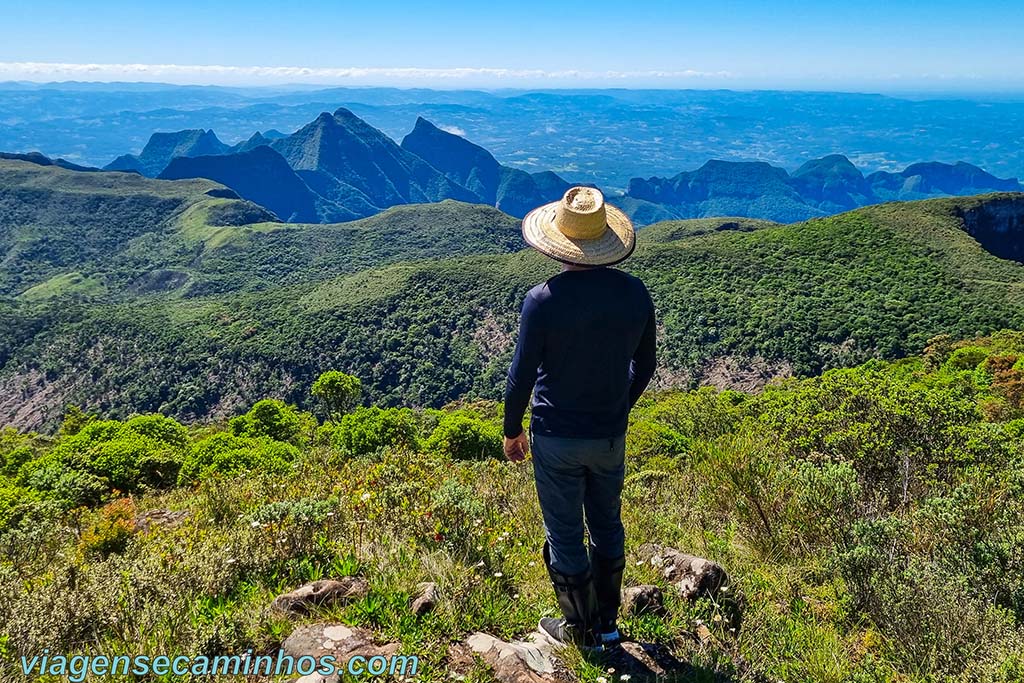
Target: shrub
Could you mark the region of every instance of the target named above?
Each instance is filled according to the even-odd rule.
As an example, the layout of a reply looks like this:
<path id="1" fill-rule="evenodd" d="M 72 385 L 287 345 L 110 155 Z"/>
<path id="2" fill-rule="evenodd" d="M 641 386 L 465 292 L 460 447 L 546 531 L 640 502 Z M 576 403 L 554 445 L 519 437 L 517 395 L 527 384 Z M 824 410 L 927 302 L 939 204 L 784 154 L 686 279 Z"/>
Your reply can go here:
<path id="1" fill-rule="evenodd" d="M 450 413 L 442 418 L 424 445 L 428 449 L 455 460 L 481 460 L 489 458 L 499 458 L 503 456 L 502 431 L 499 426 L 461 413 Z"/>
<path id="2" fill-rule="evenodd" d="M 303 433 L 307 427 L 312 428 L 315 421 L 307 414 L 302 413 L 294 407 L 276 399 L 264 399 L 253 405 L 249 412 L 230 421 L 230 429 L 235 436 L 248 437 L 267 437 L 274 440 L 300 446 L 304 443 Z"/>
<path id="3" fill-rule="evenodd" d="M 988 350 L 977 346 L 967 346 L 956 349 L 951 354 L 946 362 L 946 366 L 955 370 L 972 370 L 978 367 L 988 356 Z"/>
<path id="4" fill-rule="evenodd" d="M 673 429 L 662 424 L 648 420 L 639 420 L 630 426 L 627 435 L 627 454 L 644 462 L 655 456 L 676 456 L 686 453 L 689 448 L 689 440 Z"/>
<path id="5" fill-rule="evenodd" d="M 0 531 L 4 530 L 18 522 L 31 504 L 38 499 L 38 494 L 28 489 L 18 486 L 5 478 L 0 478 Z"/>
<path id="6" fill-rule="evenodd" d="M 344 416 L 335 431 L 334 442 L 336 446 L 351 455 L 362 455 L 371 453 L 386 447 L 404 447 L 414 450 L 418 448 L 417 437 L 418 426 L 415 414 L 410 409 L 384 408 L 375 407 L 360 408 Z"/>
<path id="7" fill-rule="evenodd" d="M 178 477 L 179 485 L 191 484 L 215 474 L 229 475 L 247 471 L 257 471 L 271 473 L 283 473 L 289 470 L 290 464 L 300 453 L 295 446 L 266 437 L 244 437 L 222 432 L 197 443 L 193 446 L 182 465 Z"/>
<path id="8" fill-rule="evenodd" d="M 93 514 L 81 533 L 80 544 L 83 551 L 87 554 L 105 557 L 111 554 L 123 552 L 136 529 L 134 520 L 136 511 L 133 501 L 127 497 L 110 502 Z"/>
<path id="9" fill-rule="evenodd" d="M 182 449 L 187 449 L 189 441 L 188 429 L 171 418 L 158 414 L 149 414 L 132 417 L 124 424 L 124 428 L 153 439 L 164 444 Z"/>
<path id="10" fill-rule="evenodd" d="M 87 451 L 81 468 L 98 476 L 105 478 L 114 489 L 127 492 L 165 485 L 174 481 L 173 477 L 169 479 L 165 476 L 155 476 L 152 482 L 143 477 L 143 470 L 152 475 L 160 475 L 159 470 L 148 466 L 155 462 L 167 464 L 168 468 L 177 470 L 178 463 L 170 454 L 166 445 L 154 439 L 130 431 L 126 431 L 117 438 L 98 443 Z"/>
<path id="11" fill-rule="evenodd" d="M 0 428 L 0 475 L 12 477 L 16 475 L 21 466 L 36 455 L 36 436 L 29 434 L 23 434 L 11 427 Z"/>
<path id="12" fill-rule="evenodd" d="M 69 405 L 66 410 L 63 421 L 59 432 L 61 436 L 72 436 L 77 434 L 88 424 L 98 419 L 97 413 L 86 413 L 79 407 L 75 405 Z"/>
<path id="13" fill-rule="evenodd" d="M 356 406 L 362 393 L 362 387 L 361 382 L 358 378 L 339 371 L 332 370 L 321 374 L 311 387 L 311 395 L 322 402 L 332 420 L 338 420 Z"/>

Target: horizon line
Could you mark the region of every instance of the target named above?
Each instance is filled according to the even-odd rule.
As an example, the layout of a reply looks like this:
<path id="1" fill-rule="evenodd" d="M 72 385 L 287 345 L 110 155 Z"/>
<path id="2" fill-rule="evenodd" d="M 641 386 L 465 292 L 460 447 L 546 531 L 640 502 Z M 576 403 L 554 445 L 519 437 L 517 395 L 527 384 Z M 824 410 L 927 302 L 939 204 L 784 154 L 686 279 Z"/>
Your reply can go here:
<path id="1" fill-rule="evenodd" d="M 818 74 L 768 76 L 688 69 L 605 70 L 593 71 L 574 69 L 547 70 L 492 67 L 325 67 L 201 65 L 120 63 L 0 62 L 0 82 L 43 84 L 75 83 L 231 87 L 243 88 L 276 87 L 422 88 L 437 90 L 602 89 L 651 90 L 769 90 L 869 94 L 942 92 L 1012 94 L 1024 92 L 1024 80 L 985 78 L 970 74 L 894 74 L 855 77 Z"/>

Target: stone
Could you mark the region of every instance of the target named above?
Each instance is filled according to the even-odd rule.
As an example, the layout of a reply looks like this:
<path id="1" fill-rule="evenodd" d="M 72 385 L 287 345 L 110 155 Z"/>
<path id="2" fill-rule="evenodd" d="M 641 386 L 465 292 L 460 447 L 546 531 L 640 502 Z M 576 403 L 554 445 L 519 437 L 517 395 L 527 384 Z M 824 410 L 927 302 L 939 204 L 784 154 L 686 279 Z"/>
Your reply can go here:
<path id="1" fill-rule="evenodd" d="M 639 585 L 625 588 L 622 593 L 622 608 L 625 614 L 636 616 L 646 614 L 660 614 L 664 611 L 663 596 L 661 589 L 657 586 L 651 585 Z"/>
<path id="2" fill-rule="evenodd" d="M 672 548 L 655 544 L 644 544 L 637 550 L 637 556 L 643 561 L 660 568 L 665 579 L 673 584 L 682 598 L 692 600 L 705 596 L 714 597 L 728 583 L 728 577 L 721 565 L 706 559 L 684 553 Z"/>
<path id="3" fill-rule="evenodd" d="M 570 683 L 576 679 L 555 655 L 555 645 L 539 633 L 532 634 L 524 640 L 507 642 L 485 633 L 477 632 L 469 636 L 462 645 L 464 651 L 479 656 L 492 670 L 494 678 L 501 683 Z"/>
<path id="4" fill-rule="evenodd" d="M 439 599 L 439 592 L 436 583 L 430 582 L 424 582 L 417 585 L 416 596 L 411 605 L 411 611 L 417 616 L 422 616 L 434 609 Z"/>
<path id="5" fill-rule="evenodd" d="M 617 651 L 610 652 L 603 662 L 603 666 L 615 669 L 615 675 L 607 678 L 613 681 L 625 673 L 636 683 L 643 681 L 661 681 L 670 676 L 673 681 L 680 672 L 690 672 L 690 666 L 685 662 L 677 658 L 664 646 L 656 644 L 624 641 L 621 648 Z"/>
<path id="6" fill-rule="evenodd" d="M 136 516 L 134 523 L 135 528 L 140 531 L 147 532 L 155 528 L 162 527 L 172 528 L 177 526 L 190 516 L 191 512 L 182 510 L 178 511 L 174 511 L 165 509 L 156 509 L 147 511 Z"/>
<path id="7" fill-rule="evenodd" d="M 360 577 L 345 577 L 337 580 L 332 579 L 316 581 L 304 585 L 294 590 L 276 597 L 272 604 L 272 608 L 280 612 L 296 614 L 307 614 L 312 608 L 327 606 L 345 602 L 363 597 L 368 594 L 369 588 L 366 580 Z"/>
<path id="8" fill-rule="evenodd" d="M 397 654 L 400 648 L 400 643 L 392 643 L 381 645 L 376 644 L 371 631 L 358 627 L 351 627 L 341 624 L 318 623 L 298 626 L 288 637 L 282 645 L 283 652 L 296 659 L 306 656 L 318 658 L 333 654 L 336 667 L 342 668 L 352 657 L 363 656 L 367 661 L 376 656 L 390 657 Z M 336 675 L 324 676 L 315 672 L 295 680 L 294 683 L 336 683 L 339 679 Z"/>

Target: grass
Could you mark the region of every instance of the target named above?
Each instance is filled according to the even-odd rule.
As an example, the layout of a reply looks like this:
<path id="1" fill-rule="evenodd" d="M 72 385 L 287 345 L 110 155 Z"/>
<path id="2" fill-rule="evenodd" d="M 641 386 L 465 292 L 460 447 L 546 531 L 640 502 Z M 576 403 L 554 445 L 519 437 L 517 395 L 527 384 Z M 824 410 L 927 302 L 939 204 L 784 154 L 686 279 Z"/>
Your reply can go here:
<path id="1" fill-rule="evenodd" d="M 105 294 L 107 290 L 102 278 L 88 278 L 77 272 L 73 272 L 56 276 L 38 285 L 31 287 L 20 294 L 18 298 L 23 301 L 32 302 L 61 297 L 74 298 L 96 298 Z"/>
<path id="2" fill-rule="evenodd" d="M 622 515 L 627 532 L 626 584 L 658 584 L 667 594 L 664 616 L 626 616 L 620 626 L 629 637 L 664 647 L 690 666 L 676 681 L 1018 681 L 1024 664 L 1024 494 L 1024 390 L 1024 334 L 1006 332 L 969 342 L 936 339 L 923 357 L 830 372 L 818 378 L 780 383 L 754 395 L 709 390 L 648 394 L 632 413 Z M 282 406 L 273 432 L 301 449 L 284 473 L 208 474 L 195 485 L 106 494 L 109 502 L 77 507 L 27 473 L 56 456 L 68 473 L 122 468 L 121 460 L 90 460 L 89 453 L 122 453 L 117 449 L 81 451 L 83 415 L 73 416 L 57 439 L 0 431 L 1 483 L 32 493 L 38 502 L 8 507 L 0 541 L 0 658 L 5 680 L 16 680 L 16 658 L 48 648 L 88 653 L 215 654 L 274 651 L 298 623 L 325 620 L 370 628 L 381 642 L 400 642 L 403 653 L 421 656 L 424 681 L 450 680 L 449 647 L 478 629 L 506 639 L 522 637 L 557 609 L 540 557 L 542 526 L 529 463 L 460 459 L 424 446 L 441 415 L 434 410 L 414 413 L 420 436 L 415 446 L 386 443 L 356 455 L 338 446 L 337 429 Z M 668 545 L 721 563 L 730 573 L 729 592 L 691 602 L 677 597 L 658 569 L 636 561 L 635 548 L 648 541 Z M 369 596 L 298 619 L 284 619 L 268 607 L 275 595 L 311 580 L 358 574 L 369 580 Z M 182 427 L 146 419 L 147 434 L 166 433 L 183 455 L 228 425 L 220 423 Z M 155 509 L 187 512 L 180 525 L 123 533 L 116 522 Z M 437 608 L 422 619 L 411 615 L 408 604 L 419 581 L 437 582 L 442 598 Z M 451 406 L 491 433 L 500 422 L 500 406 L 481 402 Z M 599 663 L 569 652 L 565 660 L 582 681 L 613 680 Z M 486 670 L 462 671 L 471 680 L 490 681 Z M 109 427 L 93 428 L 91 439 L 112 439 Z"/>

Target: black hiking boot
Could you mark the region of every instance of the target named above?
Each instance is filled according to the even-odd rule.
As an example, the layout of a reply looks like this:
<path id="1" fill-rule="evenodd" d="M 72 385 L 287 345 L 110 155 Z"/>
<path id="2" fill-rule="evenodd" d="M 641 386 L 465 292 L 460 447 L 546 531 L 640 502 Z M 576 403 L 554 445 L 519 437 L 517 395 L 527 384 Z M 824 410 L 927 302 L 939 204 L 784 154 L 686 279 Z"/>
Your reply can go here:
<path id="1" fill-rule="evenodd" d="M 597 598 L 593 578 L 589 569 L 577 575 L 567 576 L 556 571 L 551 567 L 548 547 L 545 543 L 543 555 L 563 618 L 542 618 L 539 623 L 539 632 L 559 644 L 572 644 L 583 649 L 601 649 L 601 642 L 595 630 L 599 619 Z"/>
<path id="2" fill-rule="evenodd" d="M 625 556 L 610 559 L 602 557 L 591 545 L 589 550 L 593 579 L 598 607 L 598 624 L 596 628 L 601 643 L 607 648 L 618 648 L 621 644 L 621 638 L 617 626 L 617 618 L 621 600 L 621 590 L 625 561 Z"/>

